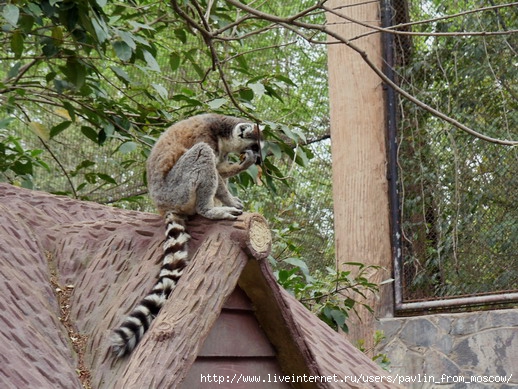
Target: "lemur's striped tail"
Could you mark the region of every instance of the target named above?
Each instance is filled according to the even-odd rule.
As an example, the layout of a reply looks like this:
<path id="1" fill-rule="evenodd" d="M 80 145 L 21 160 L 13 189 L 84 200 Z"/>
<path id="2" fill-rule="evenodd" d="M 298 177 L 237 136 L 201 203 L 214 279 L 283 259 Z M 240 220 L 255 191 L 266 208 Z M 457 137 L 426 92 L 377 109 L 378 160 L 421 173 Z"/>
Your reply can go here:
<path id="1" fill-rule="evenodd" d="M 142 300 L 123 322 L 120 327 L 114 330 L 111 339 L 113 353 L 119 358 L 130 353 L 136 346 L 143 336 L 162 307 L 176 285 L 188 263 L 188 257 L 187 244 L 190 238 L 186 231 L 185 225 L 185 221 L 182 217 L 170 212 L 165 216 L 166 228 L 166 237 L 163 248 L 164 250 L 162 264 L 157 282 L 150 293 Z"/>

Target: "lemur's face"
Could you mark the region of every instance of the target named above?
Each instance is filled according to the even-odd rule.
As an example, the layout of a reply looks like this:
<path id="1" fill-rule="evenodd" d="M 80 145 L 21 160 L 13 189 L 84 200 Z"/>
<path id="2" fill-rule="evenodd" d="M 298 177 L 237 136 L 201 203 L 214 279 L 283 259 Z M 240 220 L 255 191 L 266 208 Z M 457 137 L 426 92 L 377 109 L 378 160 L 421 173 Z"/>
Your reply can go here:
<path id="1" fill-rule="evenodd" d="M 243 142 L 243 146 L 242 153 L 246 150 L 252 150 L 257 156 L 256 164 L 260 164 L 262 160 L 261 153 L 262 144 L 261 139 L 261 130 L 257 124 L 249 123 L 240 123 L 235 126 L 234 131 L 234 137 L 240 138 Z"/>

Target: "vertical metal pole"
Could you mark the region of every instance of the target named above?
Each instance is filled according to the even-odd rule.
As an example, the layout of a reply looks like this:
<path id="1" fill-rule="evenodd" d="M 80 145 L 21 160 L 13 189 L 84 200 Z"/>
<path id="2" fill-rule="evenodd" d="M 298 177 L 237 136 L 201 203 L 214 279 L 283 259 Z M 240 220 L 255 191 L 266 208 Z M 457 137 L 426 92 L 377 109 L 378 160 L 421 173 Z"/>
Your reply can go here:
<path id="1" fill-rule="evenodd" d="M 391 238 L 393 265 L 394 289 L 394 301 L 396 310 L 400 307 L 403 301 L 402 294 L 402 271 L 401 222 L 400 201 L 399 197 L 398 162 L 397 123 L 397 103 L 396 94 L 393 88 L 387 85 L 386 90 L 387 139 L 388 165 L 387 173 L 390 208 L 391 232 Z M 395 63 L 394 56 L 394 35 L 389 33 L 382 33 L 384 52 L 384 72 L 390 80 L 395 81 L 395 74 L 393 68 Z M 382 0 L 382 26 L 385 28 L 393 25 L 392 3 L 391 0 Z"/>

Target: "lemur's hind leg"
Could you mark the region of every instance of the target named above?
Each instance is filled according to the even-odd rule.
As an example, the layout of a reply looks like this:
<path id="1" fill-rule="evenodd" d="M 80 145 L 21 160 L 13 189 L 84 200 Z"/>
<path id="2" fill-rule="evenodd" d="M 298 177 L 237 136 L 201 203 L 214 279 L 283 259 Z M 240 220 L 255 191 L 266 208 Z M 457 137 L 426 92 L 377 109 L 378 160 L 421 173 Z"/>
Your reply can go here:
<path id="1" fill-rule="evenodd" d="M 225 206 L 217 207 L 213 204 L 216 193 L 221 194 L 225 193 L 233 199 L 219 176 L 216 167 L 216 155 L 210 146 L 205 143 L 197 143 L 183 155 L 169 173 L 167 179 L 170 182 L 165 186 L 175 189 L 169 194 L 171 204 L 174 204 L 174 211 L 185 214 L 198 214 L 210 219 L 236 219 L 242 212 L 240 204 L 234 201 L 224 201 Z M 226 195 L 223 195 L 223 200 L 227 200 Z M 185 172 L 189 172 L 189 176 L 185 176 Z"/>
<path id="2" fill-rule="evenodd" d="M 220 177 L 216 167 L 216 157 L 212 149 L 203 142 L 199 148 L 199 153 L 200 159 L 205 158 L 212 163 L 211 169 L 207 168 L 204 173 L 196 183 L 196 212 L 201 215 L 210 219 L 236 219 L 238 215 L 242 214 L 242 206 L 241 202 L 236 202 L 234 197 L 229 192 L 224 181 Z M 214 200 L 216 196 L 224 205 L 215 207 Z M 198 148 L 196 144 L 193 149 Z"/>
<path id="3" fill-rule="evenodd" d="M 220 176 L 218 179 L 218 186 L 216 191 L 215 198 L 220 201 L 223 205 L 241 210 L 244 208 L 242 201 L 237 197 L 232 195 L 229 191 L 227 184 L 227 180 Z"/>

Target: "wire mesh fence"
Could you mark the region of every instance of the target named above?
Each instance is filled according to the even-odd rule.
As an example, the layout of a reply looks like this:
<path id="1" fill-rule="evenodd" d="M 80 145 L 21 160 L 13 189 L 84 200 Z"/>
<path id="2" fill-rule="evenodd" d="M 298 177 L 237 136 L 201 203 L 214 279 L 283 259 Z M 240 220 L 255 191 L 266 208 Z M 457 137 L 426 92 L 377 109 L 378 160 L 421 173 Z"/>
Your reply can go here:
<path id="1" fill-rule="evenodd" d="M 398 162 L 401 215 L 402 279 L 402 298 L 405 302 L 518 291 L 518 149 L 482 140 L 459 130 L 405 100 L 400 100 L 398 116 L 399 148 Z M 518 69 L 516 65 L 518 36 L 510 32 L 518 27 L 518 9 L 504 8 L 496 4 L 482 11 L 471 12 L 483 6 L 482 1 L 420 2 L 393 1 L 395 24 L 407 23 L 402 30 L 420 34 L 399 36 L 396 40 L 396 65 L 399 85 L 433 108 L 437 109 L 483 134 L 500 139 L 518 139 Z M 427 23 L 411 23 L 426 19 Z"/>

